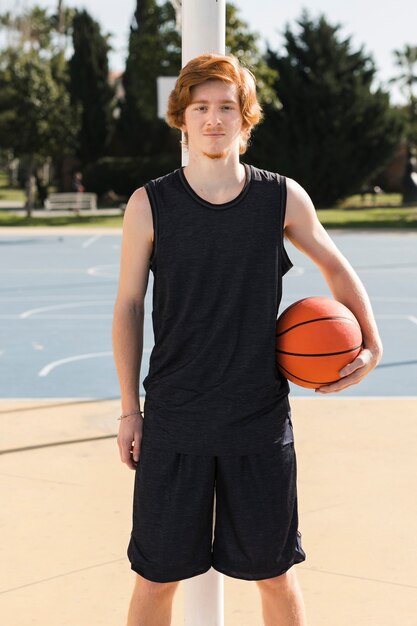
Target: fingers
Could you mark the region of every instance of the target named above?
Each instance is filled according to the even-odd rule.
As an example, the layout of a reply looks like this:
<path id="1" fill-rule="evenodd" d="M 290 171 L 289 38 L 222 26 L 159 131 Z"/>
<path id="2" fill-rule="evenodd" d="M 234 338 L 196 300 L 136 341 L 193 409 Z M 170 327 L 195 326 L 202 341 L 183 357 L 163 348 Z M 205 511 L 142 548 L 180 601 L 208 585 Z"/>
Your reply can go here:
<path id="1" fill-rule="evenodd" d="M 135 467 L 131 453 L 133 443 L 130 439 L 128 440 L 124 440 L 118 441 L 120 457 L 122 462 L 126 464 L 130 469 L 134 469 Z"/>
<path id="2" fill-rule="evenodd" d="M 316 393 L 326 394 L 339 392 L 351 386 L 360 382 L 365 375 L 357 371 L 350 375 L 343 378 L 336 382 L 329 385 L 324 385 L 320 387 L 315 389 Z"/>
<path id="3" fill-rule="evenodd" d="M 119 448 L 120 457 L 122 462 L 126 464 L 130 469 L 136 469 L 139 459 L 142 436 L 141 432 L 136 431 L 132 434 L 123 436 L 119 434 L 117 441 Z"/>
<path id="4" fill-rule="evenodd" d="M 339 374 L 340 374 L 342 378 L 334 383 L 328 385 L 324 385 L 316 389 L 315 392 L 325 394 L 339 392 L 351 386 L 360 382 L 367 374 L 372 369 L 371 364 L 371 354 L 369 350 L 364 349 L 360 353 L 353 361 L 340 370 Z"/>
<path id="5" fill-rule="evenodd" d="M 370 355 L 368 350 L 362 350 L 356 358 L 350 363 L 343 368 L 339 373 L 341 377 L 345 377 L 351 374 L 357 370 L 362 368 L 369 364 L 370 359 Z"/>
<path id="6" fill-rule="evenodd" d="M 132 446 L 132 450 L 133 460 L 135 464 L 137 464 L 139 460 L 140 452 L 141 441 L 141 437 L 139 433 L 135 433 L 134 440 Z"/>

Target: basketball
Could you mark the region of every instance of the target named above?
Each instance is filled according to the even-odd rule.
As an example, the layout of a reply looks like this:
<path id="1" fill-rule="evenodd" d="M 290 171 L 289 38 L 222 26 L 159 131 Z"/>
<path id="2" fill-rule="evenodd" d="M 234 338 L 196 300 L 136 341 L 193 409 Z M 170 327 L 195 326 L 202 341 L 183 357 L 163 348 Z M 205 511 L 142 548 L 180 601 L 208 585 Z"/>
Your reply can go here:
<path id="1" fill-rule="evenodd" d="M 354 315 L 346 306 L 335 300 L 324 297 L 310 297 L 295 302 L 280 315 L 276 323 L 276 359 L 278 368 L 287 379 L 301 387 L 314 388 L 340 380 L 339 370 L 356 358 L 362 347 L 362 335 L 360 326 Z"/>

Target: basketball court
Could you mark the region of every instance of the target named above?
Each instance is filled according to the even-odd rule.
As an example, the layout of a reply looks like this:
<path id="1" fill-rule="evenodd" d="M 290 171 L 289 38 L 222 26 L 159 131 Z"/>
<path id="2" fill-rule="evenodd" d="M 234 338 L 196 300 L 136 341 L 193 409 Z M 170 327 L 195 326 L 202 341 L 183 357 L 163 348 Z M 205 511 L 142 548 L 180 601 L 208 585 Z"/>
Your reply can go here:
<path id="1" fill-rule="evenodd" d="M 114 302 L 116 295 L 121 238 L 119 231 L 97 230 L 93 232 L 63 230 L 59 231 L 34 229 L 26 232 L 8 229 L 0 234 L 1 320 L 4 331 L 0 351 L 0 387 L 3 398 L 57 398 L 112 399 L 118 397 L 119 391 L 112 355 L 110 328 Z M 383 234 L 346 233 L 334 235 L 334 241 L 354 265 L 365 285 L 371 298 L 384 343 L 385 351 L 382 363 L 360 386 L 344 392 L 344 396 L 414 396 L 417 391 L 417 233 Z M 282 310 L 292 302 L 310 295 L 331 295 L 319 271 L 291 245 L 286 245 L 294 267 L 284 279 Z M 153 280 L 151 273 L 145 303 L 145 323 L 142 374 L 146 374 L 153 341 L 151 317 Z M 293 386 L 293 395 L 312 397 L 312 391 Z"/>
<path id="2" fill-rule="evenodd" d="M 133 582 L 126 555 L 130 523 L 133 474 L 119 461 L 116 440 L 119 390 L 111 352 L 112 310 L 116 294 L 121 231 L 100 230 L 8 229 L 0 230 L 1 311 L 0 372 L 2 436 L 1 485 L 3 537 L 8 537 L 2 550 L 1 613 L 9 626 L 53 624 L 81 626 L 123 624 Z M 416 505 L 417 445 L 417 233 L 335 233 L 334 241 L 355 266 L 371 297 L 385 347 L 383 362 L 359 387 L 325 398 L 296 386 L 291 389 L 299 473 L 300 525 L 308 561 L 296 567 L 305 596 L 310 626 L 391 626 L 399 621 L 406 626 L 417 626 Z M 232 626 L 261 626 L 262 622 L 256 584 L 225 577 L 225 624 Z M 316 269 L 291 246 L 287 248 L 295 266 L 285 279 L 283 308 L 301 297 L 330 294 Z M 152 276 L 147 289 L 144 349 L 141 380 L 146 376 L 153 339 L 151 323 Z M 175 600 L 173 626 L 183 624 L 182 584 Z"/>

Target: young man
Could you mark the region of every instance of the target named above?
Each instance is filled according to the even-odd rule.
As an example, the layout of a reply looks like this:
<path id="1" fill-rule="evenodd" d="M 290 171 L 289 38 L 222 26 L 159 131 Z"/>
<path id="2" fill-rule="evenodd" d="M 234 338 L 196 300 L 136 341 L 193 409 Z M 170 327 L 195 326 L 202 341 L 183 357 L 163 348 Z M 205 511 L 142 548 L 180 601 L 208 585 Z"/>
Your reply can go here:
<path id="1" fill-rule="evenodd" d="M 211 566 L 227 575 L 258 582 L 265 626 L 305 626 L 304 607 L 293 566 L 305 559 L 298 528 L 295 455 L 287 383 L 275 367 L 275 324 L 281 297 L 281 277 L 291 266 L 283 245 L 284 235 L 317 264 L 335 297 L 351 309 L 361 324 L 365 345 L 359 356 L 342 371 L 343 379 L 316 391 L 329 394 L 356 384 L 376 366 L 383 352 L 368 297 L 357 275 L 318 222 L 310 197 L 295 181 L 240 162 L 239 155 L 245 152 L 251 130 L 261 117 L 253 75 L 232 56 L 206 55 L 193 59 L 182 70 L 169 101 L 167 123 L 185 132 L 190 164 L 137 189 L 129 200 L 124 217 L 119 290 L 114 312 L 113 335 L 114 353 L 121 389 L 122 412 L 118 442 L 122 462 L 136 470 L 132 535 L 127 553 L 137 577 L 129 611 L 128 626 L 169 626 L 171 619 L 172 600 L 179 581 L 206 572 Z M 138 389 L 143 342 L 144 301 L 150 268 L 154 272 L 153 321 L 155 340 L 148 374 L 143 382 L 146 391 L 144 419 L 140 413 Z M 213 543 L 213 502 L 216 493 L 216 514 Z"/>

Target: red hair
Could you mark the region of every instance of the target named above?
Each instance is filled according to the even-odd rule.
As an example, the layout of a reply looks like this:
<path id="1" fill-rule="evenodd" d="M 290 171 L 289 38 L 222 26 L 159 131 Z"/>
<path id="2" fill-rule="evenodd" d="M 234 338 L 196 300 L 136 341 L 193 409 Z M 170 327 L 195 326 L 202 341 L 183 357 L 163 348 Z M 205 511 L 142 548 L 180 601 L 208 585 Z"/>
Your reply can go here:
<path id="1" fill-rule="evenodd" d="M 198 56 L 188 62 L 182 69 L 168 100 L 168 108 L 166 119 L 169 126 L 181 129 L 184 122 L 184 113 L 192 98 L 191 88 L 208 80 L 219 80 L 236 85 L 244 127 L 240 140 L 240 155 L 246 151 L 252 128 L 262 120 L 262 109 L 257 99 L 256 88 L 256 79 L 252 72 L 241 64 L 236 56 L 215 54 L 210 53 Z"/>

